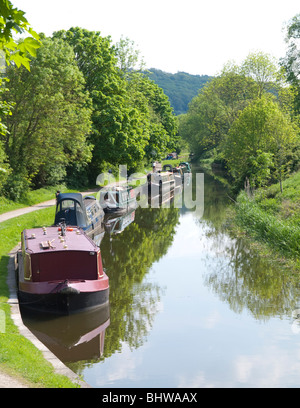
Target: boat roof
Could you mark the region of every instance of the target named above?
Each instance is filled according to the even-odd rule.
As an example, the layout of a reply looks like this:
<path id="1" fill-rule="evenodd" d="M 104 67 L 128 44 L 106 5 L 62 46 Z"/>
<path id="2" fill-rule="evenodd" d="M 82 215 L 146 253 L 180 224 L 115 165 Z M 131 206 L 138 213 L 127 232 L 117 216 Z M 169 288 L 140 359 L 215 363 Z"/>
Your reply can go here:
<path id="1" fill-rule="evenodd" d="M 97 252 L 99 249 L 95 243 L 86 235 L 82 229 L 66 227 L 66 235 L 61 238 L 61 232 L 59 227 L 46 227 L 40 228 L 25 229 L 23 233 L 25 240 L 25 250 L 32 253 L 40 253 L 62 251 L 84 251 Z M 63 238 L 63 241 L 60 239 Z"/>
<path id="2" fill-rule="evenodd" d="M 59 193 L 57 197 L 57 203 L 58 203 L 64 200 L 70 200 L 77 201 L 82 207 L 83 205 L 83 197 L 81 193 Z"/>

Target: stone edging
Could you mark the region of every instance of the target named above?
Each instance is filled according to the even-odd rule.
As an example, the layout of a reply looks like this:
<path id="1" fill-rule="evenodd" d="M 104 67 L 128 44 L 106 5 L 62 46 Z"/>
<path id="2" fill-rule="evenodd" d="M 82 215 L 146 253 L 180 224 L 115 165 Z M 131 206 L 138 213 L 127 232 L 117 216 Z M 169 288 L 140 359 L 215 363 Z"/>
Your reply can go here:
<path id="1" fill-rule="evenodd" d="M 19 245 L 13 248 L 9 254 L 9 258 L 7 279 L 7 283 L 9 288 L 10 294 L 8 302 L 11 308 L 11 316 L 15 324 L 18 328 L 21 335 L 22 335 L 32 342 L 43 354 L 44 358 L 52 364 L 56 373 L 66 376 L 73 382 L 78 385 L 82 388 L 92 388 L 90 385 L 83 381 L 70 369 L 66 366 L 39 340 L 37 338 L 23 323 L 20 312 L 18 299 L 17 294 L 16 282 L 15 277 L 15 258 L 16 254 L 20 247 Z"/>

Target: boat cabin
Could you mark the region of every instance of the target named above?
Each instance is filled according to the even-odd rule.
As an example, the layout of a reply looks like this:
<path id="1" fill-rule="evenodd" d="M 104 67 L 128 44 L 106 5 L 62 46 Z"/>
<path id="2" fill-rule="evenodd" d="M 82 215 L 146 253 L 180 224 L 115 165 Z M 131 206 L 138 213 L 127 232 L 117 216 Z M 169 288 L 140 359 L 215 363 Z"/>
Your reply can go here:
<path id="1" fill-rule="evenodd" d="M 136 201 L 135 192 L 133 188 L 127 185 L 125 186 L 112 186 L 104 187 L 100 192 L 100 203 L 105 213 L 109 213 L 113 212 L 124 213 L 131 209 L 135 209 L 137 205 Z"/>
<path id="2" fill-rule="evenodd" d="M 180 167 L 182 169 L 183 173 L 191 173 L 191 168 L 189 163 L 187 162 L 181 162 L 178 167 Z"/>
<path id="3" fill-rule="evenodd" d="M 54 224 L 57 225 L 64 221 L 66 225 L 72 226 L 76 226 L 80 227 L 87 232 L 96 228 L 103 221 L 104 213 L 99 203 L 94 196 L 87 196 L 83 197 L 81 193 L 60 193 L 57 197 L 55 220 Z"/>

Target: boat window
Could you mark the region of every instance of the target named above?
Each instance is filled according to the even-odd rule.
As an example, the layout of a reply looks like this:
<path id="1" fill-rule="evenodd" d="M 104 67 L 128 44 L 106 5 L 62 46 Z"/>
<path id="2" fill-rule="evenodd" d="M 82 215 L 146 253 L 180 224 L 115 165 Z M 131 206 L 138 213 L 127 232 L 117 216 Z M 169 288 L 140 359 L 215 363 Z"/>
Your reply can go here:
<path id="1" fill-rule="evenodd" d="M 61 209 L 64 210 L 68 208 L 71 209 L 75 209 L 75 202 L 72 200 L 63 200 L 61 203 Z"/>

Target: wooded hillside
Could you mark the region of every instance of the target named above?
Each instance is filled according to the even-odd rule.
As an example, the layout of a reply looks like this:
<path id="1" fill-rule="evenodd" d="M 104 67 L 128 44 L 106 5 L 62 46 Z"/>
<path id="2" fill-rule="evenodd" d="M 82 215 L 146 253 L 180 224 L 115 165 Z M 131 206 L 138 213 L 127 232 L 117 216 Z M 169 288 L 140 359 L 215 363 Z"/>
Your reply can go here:
<path id="1" fill-rule="evenodd" d="M 212 77 L 205 75 L 193 75 L 183 72 L 178 72 L 175 74 L 168 73 L 157 69 L 152 68 L 145 72 L 159 87 L 163 89 L 165 94 L 169 97 L 170 103 L 174 110 L 175 115 L 179 115 L 187 112 L 190 101 L 197 95 L 199 91 Z"/>

